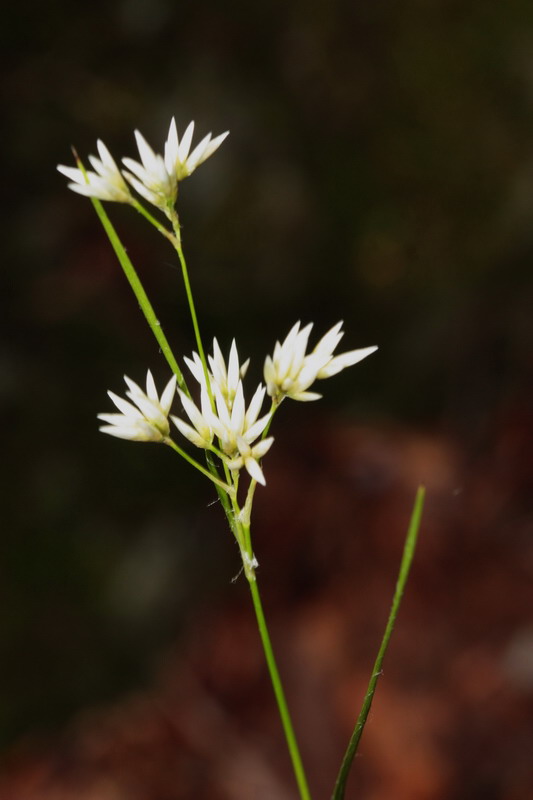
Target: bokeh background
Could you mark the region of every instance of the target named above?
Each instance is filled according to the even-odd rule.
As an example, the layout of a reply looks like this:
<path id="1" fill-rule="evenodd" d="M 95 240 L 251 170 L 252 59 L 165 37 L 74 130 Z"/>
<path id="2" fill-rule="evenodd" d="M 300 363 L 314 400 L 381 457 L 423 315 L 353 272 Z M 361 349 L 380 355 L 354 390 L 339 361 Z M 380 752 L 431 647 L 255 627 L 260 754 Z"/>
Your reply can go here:
<path id="1" fill-rule="evenodd" d="M 86 157 L 101 136 L 114 154 L 135 156 L 133 129 L 137 128 L 160 150 L 173 114 L 180 130 L 193 118 L 199 135 L 232 131 L 219 152 L 180 187 L 180 207 L 185 245 L 206 341 L 215 334 L 226 349 L 235 335 L 242 355 L 251 356 L 250 385 L 260 380 L 263 357 L 297 319 L 315 322 L 316 337 L 343 318 L 346 349 L 378 343 L 379 354 L 325 384 L 320 404 L 285 404 L 275 426 L 276 444 L 264 463 L 269 487 L 257 496 L 255 538 L 263 594 L 315 798 L 328 796 L 366 685 L 385 622 L 415 487 L 424 481 L 429 491 L 421 545 L 348 795 L 373 800 L 520 800 L 533 797 L 533 638 L 532 375 L 533 311 L 533 8 L 524 0 L 502 3 L 405 0 L 276 2 L 127 0 L 75 4 L 52 0 L 44 4 L 12 4 L 3 12 L 4 212 L 0 370 L 4 464 L 0 574 L 0 796 L 6 800 L 281 800 L 296 796 L 247 598 L 235 549 L 209 487 L 165 449 L 105 438 L 97 432 L 96 412 L 110 410 L 106 389 L 122 393 L 124 372 L 140 382 L 150 366 L 161 385 L 169 372 L 132 297 L 89 202 L 69 192 L 54 165 L 72 162 L 71 143 Z M 190 353 L 193 342 L 175 258 L 163 240 L 127 208 L 107 207 L 148 289 L 176 354 Z"/>

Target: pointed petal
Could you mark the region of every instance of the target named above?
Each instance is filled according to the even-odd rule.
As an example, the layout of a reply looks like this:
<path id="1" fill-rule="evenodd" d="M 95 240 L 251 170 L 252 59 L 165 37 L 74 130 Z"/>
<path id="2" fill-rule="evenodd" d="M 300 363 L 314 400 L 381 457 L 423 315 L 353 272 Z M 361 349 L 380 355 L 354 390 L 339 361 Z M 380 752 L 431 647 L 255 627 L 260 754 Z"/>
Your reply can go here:
<path id="1" fill-rule="evenodd" d="M 332 354 L 342 338 L 344 334 L 340 329 L 342 326 L 342 321 L 340 321 L 334 326 L 323 336 L 315 347 L 313 352 L 322 354 L 323 355 L 330 355 Z"/>
<path id="2" fill-rule="evenodd" d="M 188 357 L 184 357 L 184 360 L 193 376 L 201 386 L 205 383 L 205 378 L 202 364 L 200 359 L 197 353 L 193 352 L 193 359 L 189 359 Z"/>
<path id="3" fill-rule="evenodd" d="M 239 371 L 239 362 L 237 349 L 235 339 L 233 339 L 230 351 L 230 353 L 227 374 L 227 381 L 228 389 L 236 389 L 238 383 L 240 378 Z"/>
<path id="4" fill-rule="evenodd" d="M 223 391 L 226 387 L 227 381 L 227 374 L 225 362 L 223 355 L 215 337 L 213 340 L 213 356 L 208 358 L 212 371 L 214 380 Z"/>
<path id="5" fill-rule="evenodd" d="M 124 379 L 131 393 L 137 396 L 144 396 L 145 392 L 141 389 L 139 385 L 129 378 L 128 376 L 124 375 Z"/>
<path id="6" fill-rule="evenodd" d="M 378 346 L 369 347 L 347 352 L 339 355 L 330 360 L 318 373 L 317 376 L 319 379 L 331 377 L 347 367 L 354 365 L 376 351 Z"/>
<path id="7" fill-rule="evenodd" d="M 114 425 L 119 426 L 127 419 L 123 414 L 115 413 L 101 413 L 97 415 L 97 418 L 110 424 Z"/>
<path id="8" fill-rule="evenodd" d="M 266 481 L 263 473 L 257 461 L 253 457 L 249 457 L 244 459 L 244 464 L 247 471 L 254 480 L 262 485 L 266 485 Z"/>
<path id="9" fill-rule="evenodd" d="M 57 165 L 56 169 L 62 174 L 70 180 L 76 183 L 86 183 L 85 178 L 82 173 L 80 169 L 74 167 L 70 167 L 63 165 Z"/>
<path id="10" fill-rule="evenodd" d="M 111 391 L 106 392 L 115 405 L 125 416 L 134 418 L 135 419 L 143 419 L 141 412 L 134 405 L 115 394 Z"/>
<path id="11" fill-rule="evenodd" d="M 193 135 L 195 123 L 191 121 L 185 131 L 183 135 L 179 144 L 178 153 L 178 157 L 180 162 L 184 163 L 187 159 L 189 153 Z"/>
<path id="12" fill-rule="evenodd" d="M 164 159 L 166 168 L 169 173 L 173 172 L 175 169 L 175 164 L 178 157 L 178 150 L 179 144 L 176 127 L 175 118 L 173 117 L 171 121 L 167 138 L 164 149 Z"/>
<path id="13" fill-rule="evenodd" d="M 242 380 L 245 376 L 247 371 L 250 364 L 250 358 L 249 358 L 240 366 L 240 369 L 239 373 Z"/>
<path id="14" fill-rule="evenodd" d="M 152 171 L 156 161 L 156 155 L 141 133 L 137 129 L 134 133 L 137 145 L 143 166 L 148 171 Z"/>
<path id="15" fill-rule="evenodd" d="M 317 393 L 311 392 L 304 391 L 298 392 L 292 394 L 287 395 L 293 399 L 299 401 L 312 401 L 317 400 L 322 398 L 322 395 Z"/>
<path id="16" fill-rule="evenodd" d="M 201 162 L 203 159 L 204 153 L 209 143 L 211 138 L 211 134 L 206 135 L 188 157 L 186 161 L 189 174 L 191 174 L 194 170 Z"/>
<path id="17" fill-rule="evenodd" d="M 316 380 L 319 370 L 324 366 L 325 358 L 320 354 L 313 353 L 305 357 L 303 364 L 299 372 L 295 388 L 301 390 L 305 390 Z"/>
<path id="18" fill-rule="evenodd" d="M 241 435 L 244 427 L 245 413 L 245 405 L 243 389 L 241 380 L 239 381 L 234 400 L 231 415 L 231 428 L 236 436 Z"/>
<path id="19" fill-rule="evenodd" d="M 97 142 L 97 148 L 100 158 L 102 162 L 110 171 L 114 171 L 119 172 L 117 165 L 110 152 L 102 140 L 98 139 Z"/>
<path id="20" fill-rule="evenodd" d="M 256 459 L 261 458 L 267 453 L 271 446 L 274 440 L 274 437 L 268 437 L 261 441 L 256 444 L 252 449 L 253 454 Z"/>
<path id="21" fill-rule="evenodd" d="M 219 147 L 229 134 L 229 130 L 217 136 L 211 140 L 207 146 L 201 159 L 197 162 L 196 166 L 198 166 L 210 157 Z"/>
<path id="22" fill-rule="evenodd" d="M 194 403 L 180 390 L 179 394 L 185 411 L 190 420 L 204 441 L 212 441 L 212 435 L 211 430 L 203 415 L 200 412 Z"/>
<path id="23" fill-rule="evenodd" d="M 159 402 L 159 397 L 156 389 L 154 380 L 152 374 L 150 370 L 148 370 L 147 373 L 146 385 L 147 389 L 146 393 L 148 397 L 153 403 L 158 404 Z"/>
<path id="24" fill-rule="evenodd" d="M 163 413 L 158 404 L 152 403 L 145 394 L 137 396 L 132 392 L 127 392 L 126 395 L 135 402 L 141 411 L 143 416 L 148 422 L 153 424 L 162 430 L 168 428 L 168 421 L 166 415 Z"/>
<path id="25" fill-rule="evenodd" d="M 229 429 L 232 428 L 231 419 L 226 403 L 219 387 L 217 383 L 215 383 L 213 388 L 214 390 L 215 400 L 217 409 L 218 417 L 223 426 Z"/>
<path id="26" fill-rule="evenodd" d="M 197 431 L 185 422 L 179 418 L 171 415 L 172 420 L 180 432 L 184 436 L 196 446 L 200 448 L 206 449 L 209 443 L 205 441 Z"/>
<path id="27" fill-rule="evenodd" d="M 248 428 L 255 423 L 261 409 L 265 394 L 265 387 L 261 384 L 259 384 L 246 412 L 245 419 L 245 428 Z"/>
<path id="28" fill-rule="evenodd" d="M 251 444 L 263 431 L 267 425 L 271 416 L 270 412 L 261 418 L 255 423 L 247 430 L 243 433 L 243 438 L 247 443 Z"/>
<path id="29" fill-rule="evenodd" d="M 146 200 L 154 205 L 158 205 L 160 202 L 160 200 L 155 193 L 146 188 L 143 183 L 128 172 L 124 171 L 124 176 L 137 192 Z"/>
<path id="30" fill-rule="evenodd" d="M 267 385 L 268 393 L 271 394 L 271 388 L 276 382 L 276 371 L 273 360 L 270 356 L 266 356 L 265 360 L 263 372 L 264 378 Z"/>
<path id="31" fill-rule="evenodd" d="M 177 380 L 176 375 L 173 375 L 167 384 L 164 390 L 160 401 L 160 405 L 166 415 L 168 415 L 175 395 L 176 389 Z"/>
<path id="32" fill-rule="evenodd" d="M 122 160 L 123 164 L 142 182 L 146 179 L 147 175 L 146 169 L 138 162 L 128 157 L 124 157 Z"/>

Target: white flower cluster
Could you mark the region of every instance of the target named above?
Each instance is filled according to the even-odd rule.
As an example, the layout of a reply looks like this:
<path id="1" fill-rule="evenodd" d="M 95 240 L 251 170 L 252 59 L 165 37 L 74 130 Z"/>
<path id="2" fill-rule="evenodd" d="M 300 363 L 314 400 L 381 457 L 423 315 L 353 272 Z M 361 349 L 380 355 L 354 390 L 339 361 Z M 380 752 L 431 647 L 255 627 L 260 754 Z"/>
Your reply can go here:
<path id="1" fill-rule="evenodd" d="M 130 390 L 125 394 L 134 402 L 129 402 L 109 391 L 108 395 L 121 413 L 99 414 L 98 418 L 109 424 L 100 427 L 100 431 L 104 432 L 119 438 L 137 441 L 147 441 L 160 442 L 169 436 L 170 429 L 168 422 L 168 417 L 176 389 L 176 376 L 170 379 L 160 398 L 157 392 L 152 374 L 147 371 L 146 393 L 135 383 L 126 376 L 123 377 Z"/>
<path id="2" fill-rule="evenodd" d="M 258 462 L 266 454 L 273 442 L 273 437 L 264 438 L 257 442 L 258 437 L 263 433 L 270 419 L 270 412 L 258 419 L 265 395 L 265 388 L 260 383 L 246 409 L 242 379 L 250 362 L 240 365 L 235 341 L 233 341 L 227 366 L 216 338 L 213 344 L 213 356 L 209 356 L 210 373 L 206 377 L 202 363 L 197 353 L 193 353 L 192 359 L 185 359 L 190 371 L 200 386 L 201 400 L 200 409 L 179 389 L 179 394 L 190 424 L 177 417 L 171 417 L 182 434 L 198 447 L 208 449 L 216 436 L 226 464 L 232 470 L 239 470 L 244 466 L 253 479 L 264 485 L 265 479 Z M 207 381 L 214 401 L 216 412 L 212 409 Z"/>
<path id="3" fill-rule="evenodd" d="M 357 363 L 377 350 L 376 346 L 358 349 L 334 356 L 333 352 L 345 333 L 341 329 L 343 322 L 339 321 L 320 340 L 311 353 L 306 355 L 307 344 L 313 324 L 309 323 L 306 327 L 300 330 L 300 321 L 294 325 L 282 344 L 276 342 L 273 355 L 266 358 L 264 366 L 264 375 L 268 394 L 278 403 L 286 396 L 298 401 L 309 401 L 321 398 L 320 394 L 307 390 L 315 380 L 331 377 L 347 367 Z"/>
<path id="4" fill-rule="evenodd" d="M 69 188 L 83 195 L 97 198 L 101 200 L 130 203 L 133 199 L 125 179 L 147 201 L 164 210 L 174 205 L 177 195 L 178 182 L 189 176 L 202 163 L 214 153 L 229 133 L 228 131 L 214 138 L 209 134 L 190 152 L 195 122 L 191 122 L 180 140 L 178 136 L 174 117 L 171 122 L 167 139 L 164 148 L 164 157 L 155 153 L 139 131 L 134 131 L 141 162 L 128 158 L 121 159 L 128 170 L 121 171 L 107 148 L 101 140 L 96 143 L 100 158 L 90 155 L 89 160 L 93 169 L 85 172 L 77 168 L 60 165 L 56 168 L 71 181 Z"/>
<path id="5" fill-rule="evenodd" d="M 232 342 L 227 365 L 217 340 L 213 339 L 213 355 L 208 356 L 209 368 L 207 373 L 198 354 L 194 351 L 191 358 L 184 359 L 200 388 L 200 406 L 196 405 L 182 390 L 177 389 L 188 421 L 171 415 L 172 420 L 182 435 L 198 448 L 212 450 L 220 455 L 230 470 L 239 471 L 244 467 L 253 479 L 264 485 L 265 479 L 259 462 L 271 447 L 274 438 L 265 436 L 265 430 L 272 417 L 273 409 L 260 417 L 266 392 L 273 398 L 273 408 L 286 397 L 302 401 L 317 400 L 321 395 L 307 390 L 315 380 L 327 378 L 356 363 L 375 351 L 377 347 L 368 347 L 333 356 L 333 352 L 343 336 L 340 321 L 326 333 L 310 353 L 305 354 L 312 323 L 300 330 L 299 321 L 293 327 L 282 344 L 276 343 L 273 355 L 266 358 L 264 368 L 265 387 L 260 383 L 247 407 L 242 383 L 250 361 L 240 364 L 236 343 Z M 125 376 L 129 390 L 126 394 L 131 403 L 109 392 L 111 398 L 121 413 L 97 415 L 105 424 L 100 431 L 125 439 L 160 442 L 168 440 L 170 433 L 168 419 L 176 388 L 176 377 L 171 378 L 159 399 L 152 375 L 147 373 L 146 392 Z"/>

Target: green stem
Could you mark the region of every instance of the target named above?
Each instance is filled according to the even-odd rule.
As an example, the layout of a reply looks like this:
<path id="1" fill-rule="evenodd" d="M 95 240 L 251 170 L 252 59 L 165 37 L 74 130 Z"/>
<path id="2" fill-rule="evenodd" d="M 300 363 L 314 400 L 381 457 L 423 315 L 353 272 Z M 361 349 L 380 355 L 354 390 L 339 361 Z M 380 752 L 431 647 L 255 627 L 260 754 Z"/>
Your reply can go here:
<path id="1" fill-rule="evenodd" d="M 215 406 L 208 369 L 207 361 L 202 342 L 195 306 L 186 263 L 181 241 L 181 233 L 179 219 L 175 210 L 172 210 L 170 218 L 172 222 L 174 232 L 174 236 L 171 241 L 176 250 L 180 262 L 185 289 L 198 352 L 203 367 L 207 391 L 213 410 L 215 410 Z"/>
<path id="2" fill-rule="evenodd" d="M 220 486 L 224 485 L 219 477 L 219 473 L 211 452 L 206 451 L 206 460 L 210 473 L 219 480 L 219 483 L 215 483 L 217 493 L 230 527 L 230 529 L 235 535 L 235 527 L 234 516 L 232 512 L 232 508 L 230 502 L 227 492 L 222 490 Z"/>
<path id="3" fill-rule="evenodd" d="M 274 655 L 255 576 L 249 582 L 257 622 L 267 664 L 285 735 L 288 748 L 300 795 L 301 800 L 311 800 L 310 794 L 296 739 Z"/>
<path id="4" fill-rule="evenodd" d="M 263 431 L 261 438 L 264 439 L 267 437 L 275 413 L 279 407 L 279 403 L 274 400 L 272 400 L 270 411 L 270 417 L 264 430 Z"/>
<path id="5" fill-rule="evenodd" d="M 210 471 L 199 464 L 196 460 L 191 457 L 169 437 L 162 440 L 173 449 L 189 463 L 216 484 L 216 486 L 223 490 L 227 494 L 231 496 L 234 492 L 233 488 L 226 484 Z"/>
<path id="6" fill-rule="evenodd" d="M 186 382 L 175 358 L 157 317 L 132 263 L 100 201 L 95 198 L 91 198 L 92 203 L 127 278 L 143 313 L 160 347 L 163 354 L 176 377 L 179 386 L 185 394 L 190 395 Z"/>
<path id="7" fill-rule="evenodd" d="M 175 238 L 173 233 L 169 230 L 152 215 L 139 201 L 132 197 L 131 205 L 166 238 L 175 246 Z"/>
<path id="8" fill-rule="evenodd" d="M 382 672 L 382 665 L 393 629 L 403 593 L 408 577 L 415 550 L 425 497 L 425 488 L 420 486 L 417 492 L 404 547 L 400 568 L 390 613 L 385 631 L 374 666 L 362 707 L 346 752 L 343 759 L 331 800 L 344 800 L 346 785 L 349 774 L 367 719 L 372 703 L 378 680 Z"/>

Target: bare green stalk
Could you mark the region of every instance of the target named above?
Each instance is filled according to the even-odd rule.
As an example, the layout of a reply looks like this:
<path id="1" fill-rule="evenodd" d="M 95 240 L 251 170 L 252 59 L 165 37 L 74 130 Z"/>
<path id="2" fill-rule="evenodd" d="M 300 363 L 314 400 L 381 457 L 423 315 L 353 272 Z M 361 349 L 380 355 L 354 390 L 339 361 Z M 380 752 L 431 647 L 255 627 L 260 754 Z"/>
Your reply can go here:
<path id="1" fill-rule="evenodd" d="M 203 345 L 192 291 L 186 262 L 181 241 L 181 232 L 178 214 L 173 210 L 170 215 L 174 232 L 174 236 L 172 242 L 177 252 L 181 267 L 183 280 L 196 342 L 198 352 L 203 368 L 206 386 L 208 394 L 213 410 L 215 410 L 215 404 L 210 381 L 207 361 Z"/>
<path id="2" fill-rule="evenodd" d="M 111 244 L 150 328 L 160 347 L 163 354 L 176 377 L 178 385 L 186 395 L 190 396 L 186 382 L 161 326 L 160 322 L 148 298 L 136 271 L 110 220 L 101 203 L 98 199 L 91 197 L 91 201 Z"/>
<path id="3" fill-rule="evenodd" d="M 263 610 L 256 579 L 254 574 L 253 579 L 248 578 L 249 585 L 260 635 L 267 664 L 289 752 L 301 800 L 312 800 L 308 785 L 295 734 L 275 658 Z"/>
<path id="4" fill-rule="evenodd" d="M 163 441 L 188 462 L 188 463 L 207 477 L 219 488 L 230 496 L 235 493 L 233 488 L 221 480 L 214 474 L 200 464 L 190 456 L 169 437 L 166 437 Z"/>
<path id="5" fill-rule="evenodd" d="M 425 488 L 420 486 L 417 492 L 404 547 L 400 568 L 388 621 L 373 669 L 360 713 L 341 765 L 331 800 L 342 800 L 345 796 L 346 784 L 350 771 L 368 716 L 372 703 L 378 680 L 382 672 L 382 665 L 391 636 L 414 555 L 423 509 L 425 493 Z"/>

